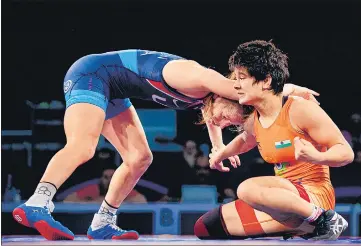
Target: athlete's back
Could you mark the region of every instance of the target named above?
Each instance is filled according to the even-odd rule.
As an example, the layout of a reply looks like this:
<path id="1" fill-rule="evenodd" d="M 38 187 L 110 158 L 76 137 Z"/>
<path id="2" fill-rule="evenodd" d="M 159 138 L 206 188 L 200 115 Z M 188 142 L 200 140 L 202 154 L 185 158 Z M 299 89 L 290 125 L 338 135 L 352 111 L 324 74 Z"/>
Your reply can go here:
<path id="1" fill-rule="evenodd" d="M 82 92 L 89 93 L 89 97 L 99 97 L 110 104 L 101 103 L 95 104 L 107 110 L 107 118 L 119 112 L 116 108 L 121 108 L 123 104 L 130 105 L 128 98 L 135 98 L 154 101 L 167 107 L 177 109 L 199 109 L 203 104 L 202 98 L 198 99 L 193 98 L 183 95 L 167 85 L 162 75 L 162 71 L 165 65 L 172 60 L 183 59 L 182 57 L 162 52 L 132 49 L 128 50 L 116 51 L 99 54 L 88 55 L 75 62 L 69 70 L 64 81 L 64 91 L 66 95 L 67 103 L 67 107 L 77 102 L 72 95 Z M 98 101 L 96 99 L 91 101 Z"/>

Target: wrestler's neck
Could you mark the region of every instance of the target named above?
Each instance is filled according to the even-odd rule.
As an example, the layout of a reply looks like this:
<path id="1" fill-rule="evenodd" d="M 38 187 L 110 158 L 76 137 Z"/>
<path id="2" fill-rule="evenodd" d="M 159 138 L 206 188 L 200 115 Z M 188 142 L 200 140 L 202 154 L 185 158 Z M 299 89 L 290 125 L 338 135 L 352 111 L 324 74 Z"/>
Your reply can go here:
<path id="1" fill-rule="evenodd" d="M 282 108 L 282 95 L 275 95 L 271 92 L 264 94 L 263 97 L 259 99 L 256 105 L 254 105 L 260 117 L 261 118 L 271 120 L 275 120 L 278 116 Z"/>

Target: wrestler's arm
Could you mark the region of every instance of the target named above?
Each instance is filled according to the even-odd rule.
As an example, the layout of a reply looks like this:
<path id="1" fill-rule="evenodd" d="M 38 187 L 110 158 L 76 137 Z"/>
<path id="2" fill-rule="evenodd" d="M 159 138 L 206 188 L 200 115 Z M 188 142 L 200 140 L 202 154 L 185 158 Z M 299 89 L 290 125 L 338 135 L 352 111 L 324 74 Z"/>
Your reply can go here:
<path id="1" fill-rule="evenodd" d="M 244 124 L 243 128 L 243 132 L 242 132 L 228 144 L 224 150 L 225 154 L 224 153 L 225 156 L 232 155 L 236 155 L 248 152 L 252 149 L 257 146 L 256 138 L 255 138 L 253 130 L 254 119 L 253 115 L 251 115 Z M 236 151 L 236 154 L 232 154 L 235 153 Z"/>
<path id="2" fill-rule="evenodd" d="M 283 88 L 282 96 L 299 96 L 311 101 L 315 102 L 315 103 L 319 104 L 319 103 L 315 97 L 315 96 L 319 96 L 319 93 L 309 89 L 308 88 L 292 84 L 285 84 Z"/>
<path id="3" fill-rule="evenodd" d="M 209 91 L 226 98 L 233 100 L 238 100 L 239 98 L 237 92 L 234 88 L 234 81 L 224 77 L 224 76 L 213 70 L 204 68 L 205 70 L 202 75 L 202 77 L 199 81 L 201 82 L 204 89 L 205 90 Z M 290 95 L 303 97 L 312 101 L 319 103 L 314 96 L 318 96 L 320 94 L 306 87 L 304 87 L 292 84 L 285 84 L 283 90 L 283 95 L 288 96 Z"/>
<path id="4" fill-rule="evenodd" d="M 247 152 L 255 147 L 257 144 L 254 137 L 250 135 L 245 131 L 244 131 L 235 138 L 224 148 L 222 156 L 224 160 L 230 156 L 232 156 L 240 154 Z"/>
<path id="5" fill-rule="evenodd" d="M 321 107 L 310 101 L 300 98 L 296 98 L 290 108 L 290 118 L 292 123 L 298 128 L 310 136 L 317 144 L 328 147 L 326 152 L 320 152 L 306 141 L 300 140 L 298 148 L 302 150 L 297 154 L 309 157 L 312 161 L 314 163 L 327 165 L 333 167 L 337 167 L 346 165 L 352 162 L 354 158 L 353 150 L 346 140 L 337 126 Z M 296 149 L 296 142 L 295 147 Z"/>
<path id="6" fill-rule="evenodd" d="M 206 124 L 208 131 L 208 132 L 210 139 L 213 148 L 220 148 L 224 145 L 223 142 L 222 133 L 222 129 L 218 126 L 215 125 L 208 121 L 207 120 Z"/>
<path id="7" fill-rule="evenodd" d="M 191 90 L 195 91 L 196 90 L 209 93 L 211 92 L 220 96 L 233 100 L 238 100 L 239 98 L 237 92 L 234 88 L 234 80 L 229 79 L 213 69 L 207 68 L 192 60 L 174 60 L 165 66 L 163 70 L 163 76 L 169 85 L 175 89 L 180 90 Z M 291 95 L 302 96 L 306 93 L 312 95 L 318 95 L 318 93 L 308 89 L 309 88 L 297 86 L 292 84 L 286 84 L 284 87 L 284 91 L 283 95 L 286 96 Z"/>
<path id="8" fill-rule="evenodd" d="M 234 88 L 234 80 L 231 80 L 223 76 L 223 75 L 212 69 L 202 67 L 203 71 L 203 72 L 200 73 L 199 82 L 202 87 L 205 91 L 208 91 L 223 97 L 233 100 L 238 100 L 239 98 L 237 92 Z"/>
<path id="9" fill-rule="evenodd" d="M 234 100 L 238 100 L 238 96 L 236 91 L 233 87 L 235 81 L 228 79 L 219 73 L 212 69 L 207 68 L 192 60 L 175 60 L 170 62 L 164 67 L 163 72 L 163 77 L 171 87 L 180 91 L 196 91 L 208 93 L 214 93 L 223 97 L 228 98 Z"/>
<path id="10" fill-rule="evenodd" d="M 257 146 L 257 143 L 253 133 L 253 125 L 254 119 L 252 115 L 251 115 L 244 125 L 244 131 L 241 133 L 236 137 L 228 144 L 216 154 L 215 158 L 216 158 L 215 162 L 219 162 L 231 156 L 233 156 L 247 152 Z"/>
<path id="11" fill-rule="evenodd" d="M 222 133 L 222 129 L 220 127 L 213 124 L 209 121 L 206 121 L 206 123 L 208 130 L 209 135 L 212 145 L 212 153 L 215 152 L 216 152 L 224 148 L 225 146 L 223 143 Z M 225 158 L 228 158 L 232 166 L 236 168 L 236 167 L 240 165 L 240 160 L 238 156 L 236 155 L 230 155 Z"/>

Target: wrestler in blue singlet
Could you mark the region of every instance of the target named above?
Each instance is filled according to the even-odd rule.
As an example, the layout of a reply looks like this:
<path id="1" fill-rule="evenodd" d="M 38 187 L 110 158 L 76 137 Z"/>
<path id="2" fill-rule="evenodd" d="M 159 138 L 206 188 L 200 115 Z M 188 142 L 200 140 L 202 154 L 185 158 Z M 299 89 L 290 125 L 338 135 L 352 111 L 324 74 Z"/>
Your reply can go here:
<path id="1" fill-rule="evenodd" d="M 77 103 L 86 103 L 96 105 L 105 111 L 107 120 L 128 109 L 131 105 L 129 98 L 135 98 L 154 101 L 167 107 L 178 109 L 197 109 L 203 106 L 203 98 L 193 98 L 183 95 L 167 85 L 162 75 L 163 69 L 167 63 L 173 60 L 182 59 L 181 57 L 161 52 L 138 50 L 126 50 L 120 51 L 89 55 L 81 58 L 72 65 L 66 74 L 63 86 L 67 107 Z M 53 189 L 54 195 L 57 188 L 54 184 L 44 181 L 39 183 L 36 193 L 25 203 L 14 209 L 13 213 L 14 219 L 23 225 L 34 228 L 48 240 L 74 240 L 74 234 L 51 216 L 51 193 L 48 189 Z M 139 239 L 139 234 L 134 230 L 123 230 L 116 226 L 116 208 L 111 206 L 104 200 L 105 207 L 101 206 L 102 213 L 96 213 L 92 223 L 87 232 L 88 239 Z M 145 139 L 138 142 L 144 145 L 140 154 L 134 154 L 136 163 L 141 160 L 142 164 L 138 167 L 145 167 L 150 164 L 152 158 Z M 139 136 L 143 135 L 143 129 L 138 129 L 134 135 Z M 83 163 L 86 158 L 80 157 L 78 164 Z M 136 174 L 131 170 L 133 177 L 145 171 L 140 171 Z M 91 153 L 91 148 L 87 148 L 87 155 Z M 131 178 L 128 182 L 137 182 Z M 108 208 L 112 208 L 115 212 L 110 212 Z M 129 166 L 135 165 L 134 162 L 130 162 Z M 143 156 L 146 160 L 142 161 Z"/>
<path id="2" fill-rule="evenodd" d="M 131 106 L 130 98 L 135 98 L 154 101 L 167 107 L 177 109 L 199 109 L 203 104 L 203 98 L 196 99 L 183 95 L 172 88 L 168 86 L 162 75 L 162 71 L 165 65 L 170 61 L 184 58 L 174 55 L 162 52 L 142 50 L 125 50 L 89 55 L 81 58 L 72 65 L 65 76 L 64 83 L 64 90 L 67 107 L 76 103 L 89 103 L 97 106 L 103 109 L 106 113 L 106 119 L 112 118 L 125 110 Z"/>

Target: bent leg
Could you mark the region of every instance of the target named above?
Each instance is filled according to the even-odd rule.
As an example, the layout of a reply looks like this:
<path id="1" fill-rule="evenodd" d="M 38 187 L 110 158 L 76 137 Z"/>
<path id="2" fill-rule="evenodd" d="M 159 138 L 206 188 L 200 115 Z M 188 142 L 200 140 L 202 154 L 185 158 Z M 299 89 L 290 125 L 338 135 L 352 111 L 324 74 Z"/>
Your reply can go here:
<path id="1" fill-rule="evenodd" d="M 134 187 L 140 178 L 152 162 L 152 155 L 147 142 L 144 131 L 141 125 L 140 121 L 134 108 L 126 98 L 127 103 L 123 104 L 124 107 L 121 113 L 114 117 L 105 121 L 102 132 L 103 136 L 118 150 L 123 159 L 123 163 L 117 169 L 113 175 L 105 198 L 98 212 L 94 216 L 92 223 L 87 232 L 88 238 L 93 239 L 139 239 L 139 234 L 135 231 L 131 231 L 123 230 L 116 226 L 116 215 L 118 208 Z"/>
<path id="2" fill-rule="evenodd" d="M 113 176 L 107 193 L 105 199 L 109 204 L 115 207 L 119 207 L 120 205 L 131 191 L 152 162 L 152 154 L 147 142 L 145 133 L 138 116 L 133 106 L 131 106 L 123 112 L 112 118 L 105 121 L 102 132 L 103 136 L 115 147 L 122 157 L 123 163 L 117 169 Z"/>
<path id="3" fill-rule="evenodd" d="M 278 217 L 277 219 L 281 220 L 290 216 L 297 215 L 302 219 L 308 218 L 313 213 L 314 207 L 310 202 L 308 195 L 301 185 L 293 184 L 288 180 L 283 178 L 272 176 L 266 176 L 262 177 L 257 177 L 248 179 L 240 184 L 237 190 L 237 196 L 251 206 L 256 209 Z"/>
<path id="4" fill-rule="evenodd" d="M 54 155 L 50 161 L 34 193 L 27 202 L 14 209 L 13 215 L 16 220 L 23 225 L 35 228 L 39 231 L 41 235 L 50 240 L 69 239 L 73 239 L 74 235 L 71 231 L 52 218 L 51 214 L 53 207 L 51 202 L 57 190 L 74 171 L 79 165 L 89 160 L 94 154 L 105 118 L 105 113 L 108 103 L 107 94 L 108 90 L 98 76 L 95 76 L 93 72 L 97 70 L 98 65 L 95 61 L 93 56 L 87 56 L 80 59 L 71 66 L 65 77 L 63 86 L 67 107 L 64 118 L 64 126 L 66 138 L 66 145 Z"/>
<path id="5" fill-rule="evenodd" d="M 236 201 L 228 203 L 207 213 L 198 219 L 194 227 L 195 235 L 202 239 L 242 239 L 258 237 L 262 237 L 292 235 L 302 234 L 305 231 L 312 231 L 314 227 L 306 225 L 302 225 L 298 227 L 291 227 L 287 226 L 283 223 L 280 223 L 268 214 L 254 209 L 240 199 L 236 200 Z M 292 217 L 290 217 L 287 222 L 292 225 Z"/>
<path id="6" fill-rule="evenodd" d="M 309 186 L 304 187 L 300 184 L 292 183 L 288 180 L 277 177 L 258 177 L 247 180 L 240 185 L 237 194 L 243 198 L 225 205 L 219 208 L 219 214 L 214 210 L 209 212 L 201 217 L 196 223 L 195 228 L 195 234 L 201 238 L 239 238 L 273 236 L 284 236 L 303 235 L 314 231 L 315 227 L 305 220 L 303 217 L 293 211 L 302 210 L 299 205 L 305 202 L 307 206 L 317 206 L 328 209 L 333 207 L 334 202 L 333 187 L 323 186 L 319 187 Z M 216 224 L 224 226 L 215 227 Z M 258 211 L 255 207 L 260 208 Z"/>
<path id="7" fill-rule="evenodd" d="M 64 120 L 64 126 L 67 142 L 65 146 L 55 154 L 50 161 L 44 174 L 40 182 L 49 182 L 53 184 L 58 188 L 62 185 L 75 170 L 80 165 L 92 158 L 94 155 L 105 117 L 105 112 L 100 108 L 91 104 L 85 103 L 78 103 L 72 105 L 66 110 Z"/>
<path id="8" fill-rule="evenodd" d="M 34 228 L 44 237 L 49 240 L 74 239 L 74 234 L 67 228 L 52 218 L 51 214 L 52 210 L 51 201 L 55 194 L 57 188 L 61 186 L 66 179 L 70 176 L 79 165 L 87 161 L 93 156 L 97 143 L 106 112 L 96 106 L 84 103 L 75 104 L 68 108 L 65 114 L 64 125 L 67 138 L 67 144 L 53 156 L 41 180 L 34 193 L 25 204 L 23 204 L 14 209 L 13 216 L 20 224 Z"/>

